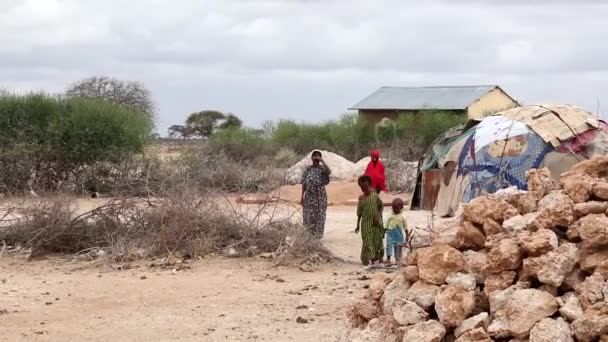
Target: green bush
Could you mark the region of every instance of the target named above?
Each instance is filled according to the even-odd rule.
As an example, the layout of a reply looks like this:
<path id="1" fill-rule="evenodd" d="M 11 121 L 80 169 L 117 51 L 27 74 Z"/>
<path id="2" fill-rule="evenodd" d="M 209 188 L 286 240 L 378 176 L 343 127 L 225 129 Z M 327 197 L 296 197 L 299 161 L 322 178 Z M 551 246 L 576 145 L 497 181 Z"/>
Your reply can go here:
<path id="1" fill-rule="evenodd" d="M 4 187 L 3 191 L 20 191 L 35 187 L 45 190 L 56 190 L 57 186 L 69 180 L 74 181 L 86 167 L 99 162 L 115 162 L 123 160 L 136 153 L 142 152 L 147 138 L 154 126 L 151 119 L 123 107 L 92 99 L 56 97 L 40 93 L 21 96 L 4 92 L 0 94 L 0 185 Z"/>
<path id="2" fill-rule="evenodd" d="M 234 160 L 239 162 L 252 161 L 261 156 L 270 156 L 275 152 L 270 141 L 264 139 L 263 134 L 254 130 L 243 128 L 234 128 L 219 131 L 211 137 L 210 145 L 213 150 L 218 152 L 222 152 Z"/>

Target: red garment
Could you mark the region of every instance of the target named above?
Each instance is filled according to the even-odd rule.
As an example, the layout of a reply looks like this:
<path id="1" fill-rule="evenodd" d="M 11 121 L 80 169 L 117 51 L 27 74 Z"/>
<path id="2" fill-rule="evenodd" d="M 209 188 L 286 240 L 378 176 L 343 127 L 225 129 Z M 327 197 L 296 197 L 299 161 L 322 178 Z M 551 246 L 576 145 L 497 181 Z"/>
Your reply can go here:
<path id="1" fill-rule="evenodd" d="M 374 166 L 374 161 L 370 161 L 366 169 L 364 174 L 370 177 L 372 181 L 371 188 L 375 189 L 379 186 L 381 191 L 387 191 L 386 181 L 385 174 L 385 166 L 379 159 Z M 380 153 L 377 151 L 372 151 L 371 154 L 372 157 L 380 157 Z"/>

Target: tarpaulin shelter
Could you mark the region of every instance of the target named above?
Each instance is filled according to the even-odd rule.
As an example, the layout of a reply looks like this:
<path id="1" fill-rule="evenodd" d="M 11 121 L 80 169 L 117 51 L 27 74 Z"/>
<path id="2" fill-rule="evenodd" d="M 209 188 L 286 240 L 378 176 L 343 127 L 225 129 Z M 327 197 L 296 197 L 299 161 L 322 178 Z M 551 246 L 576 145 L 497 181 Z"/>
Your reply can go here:
<path id="1" fill-rule="evenodd" d="M 437 140 L 418 167 L 421 181 L 415 192 L 411 203 L 413 208 L 433 209 L 440 216 L 451 216 L 461 202 L 467 202 L 480 195 L 494 192 L 502 188 L 513 186 L 523 190 L 527 189 L 526 172 L 532 168 L 547 167 L 551 172 L 555 180 L 559 180 L 559 175 L 577 162 L 608 153 L 608 125 L 591 113 L 577 107 L 566 105 L 532 105 L 510 109 L 485 118 L 479 121 L 471 121 L 465 128 L 458 128 L 459 134 Z"/>

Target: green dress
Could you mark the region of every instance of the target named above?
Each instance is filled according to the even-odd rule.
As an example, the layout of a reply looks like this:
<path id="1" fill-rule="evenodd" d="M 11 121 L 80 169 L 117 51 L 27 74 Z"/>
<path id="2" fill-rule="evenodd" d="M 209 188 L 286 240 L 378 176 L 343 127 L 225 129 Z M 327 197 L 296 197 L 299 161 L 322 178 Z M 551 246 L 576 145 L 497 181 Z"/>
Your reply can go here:
<path id="1" fill-rule="evenodd" d="M 382 203 L 377 193 L 372 192 L 365 198 L 361 198 L 358 203 L 357 214 L 361 219 L 360 224 L 360 229 L 362 240 L 361 259 L 362 265 L 368 265 L 371 259 L 379 260 L 383 259 L 384 251 L 383 245 L 384 229 L 382 222 Z"/>

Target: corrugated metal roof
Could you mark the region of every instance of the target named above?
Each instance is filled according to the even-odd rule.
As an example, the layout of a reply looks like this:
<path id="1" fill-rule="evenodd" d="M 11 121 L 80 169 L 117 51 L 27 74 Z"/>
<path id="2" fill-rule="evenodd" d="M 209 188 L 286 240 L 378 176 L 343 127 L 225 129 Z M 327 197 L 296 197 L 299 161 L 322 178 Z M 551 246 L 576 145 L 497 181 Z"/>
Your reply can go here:
<path id="1" fill-rule="evenodd" d="M 444 86 L 422 87 L 382 87 L 349 109 L 354 110 L 360 109 L 393 110 L 416 110 L 429 109 L 452 110 L 460 110 L 465 109 L 485 94 L 498 87 L 497 85 L 478 85 L 474 86 Z"/>

